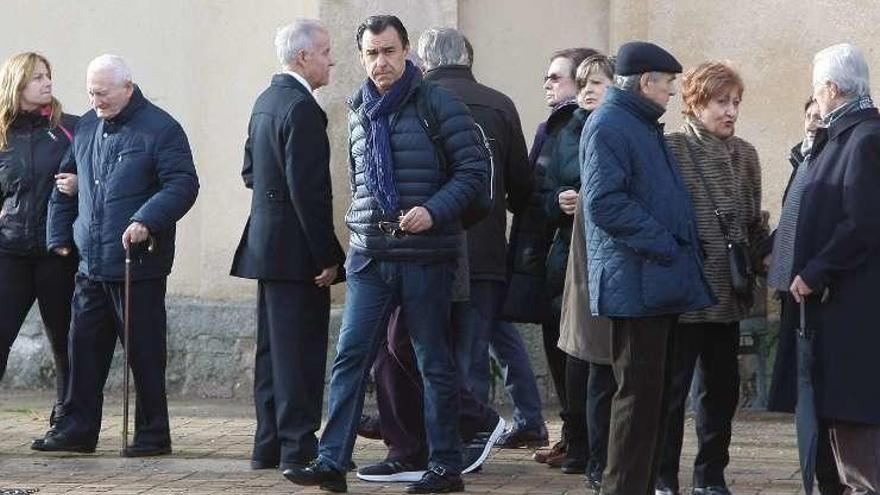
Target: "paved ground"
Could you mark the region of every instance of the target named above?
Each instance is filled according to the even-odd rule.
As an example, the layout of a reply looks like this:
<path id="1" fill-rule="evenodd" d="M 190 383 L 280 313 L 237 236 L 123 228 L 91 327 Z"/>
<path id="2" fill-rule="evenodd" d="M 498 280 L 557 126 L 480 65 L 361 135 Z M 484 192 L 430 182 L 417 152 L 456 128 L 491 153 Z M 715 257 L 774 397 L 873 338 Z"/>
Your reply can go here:
<path id="1" fill-rule="evenodd" d="M 48 396 L 11 394 L 4 392 L 0 400 L 0 490 L 12 488 L 38 489 L 40 494 L 241 494 L 320 493 L 314 489 L 306 489 L 290 484 L 275 471 L 249 471 L 248 458 L 254 423 L 249 404 L 214 401 L 171 401 L 174 455 L 145 460 L 119 458 L 121 403 L 108 398 L 101 440 L 96 453 L 79 455 L 35 453 L 28 448 L 31 438 L 42 434 L 47 420 L 45 414 Z M 728 479 L 736 494 L 789 495 L 800 493 L 793 428 L 789 417 L 762 413 L 744 413 L 736 420 Z M 496 450 L 481 473 L 466 476 L 467 492 L 502 494 L 586 494 L 582 476 L 566 475 L 531 461 L 531 452 L 526 450 Z M 358 439 L 354 460 L 363 466 L 384 456 L 384 446 L 379 442 Z M 349 478 L 349 493 L 402 493 L 403 485 L 359 482 L 352 474 Z M 682 464 L 687 467 L 693 460 L 693 425 L 689 422 Z M 558 435 L 559 423 L 549 424 L 552 437 Z M 682 472 L 682 480 L 689 480 L 690 473 Z"/>

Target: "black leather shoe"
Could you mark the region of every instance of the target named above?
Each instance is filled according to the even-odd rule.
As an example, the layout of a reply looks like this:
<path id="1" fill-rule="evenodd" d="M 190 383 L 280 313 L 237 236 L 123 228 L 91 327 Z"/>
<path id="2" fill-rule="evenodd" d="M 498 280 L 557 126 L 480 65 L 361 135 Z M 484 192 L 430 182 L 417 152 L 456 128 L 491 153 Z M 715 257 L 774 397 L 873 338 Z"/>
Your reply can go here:
<path id="1" fill-rule="evenodd" d="M 326 491 L 342 493 L 347 492 L 346 474 L 337 471 L 323 463 L 314 461 L 307 466 L 295 466 L 283 471 L 283 476 L 293 483 L 303 486 L 317 486 Z"/>
<path id="2" fill-rule="evenodd" d="M 460 475 L 449 473 L 442 467 L 433 467 L 426 472 L 420 481 L 411 484 L 406 487 L 406 493 L 415 494 L 447 493 L 460 492 L 464 492 L 464 484 Z"/>
<path id="3" fill-rule="evenodd" d="M 716 486 L 695 487 L 692 492 L 693 495 L 732 495 L 730 491 L 726 486 L 722 485 L 714 485 Z"/>
<path id="4" fill-rule="evenodd" d="M 508 449 L 521 448 L 538 448 L 550 445 L 547 428 L 542 424 L 536 427 L 523 427 L 515 426 L 510 430 L 501 436 L 495 444 L 496 447 Z"/>
<path id="5" fill-rule="evenodd" d="M 31 444 L 31 449 L 38 451 L 49 452 L 66 452 L 89 453 L 95 452 L 96 446 L 96 441 L 89 441 L 70 438 L 66 435 L 62 433 L 47 434 L 43 439 L 37 439 Z"/>
<path id="6" fill-rule="evenodd" d="M 136 457 L 147 457 L 167 455 L 171 454 L 172 450 L 170 445 L 159 446 L 153 445 L 139 445 L 135 444 L 129 446 L 121 452 L 121 456 L 133 458 Z"/>
<path id="7" fill-rule="evenodd" d="M 357 430 L 357 434 L 362 437 L 370 439 L 379 440 L 383 439 L 381 431 L 379 419 L 378 417 L 365 414 L 362 414 L 359 423 Z"/>

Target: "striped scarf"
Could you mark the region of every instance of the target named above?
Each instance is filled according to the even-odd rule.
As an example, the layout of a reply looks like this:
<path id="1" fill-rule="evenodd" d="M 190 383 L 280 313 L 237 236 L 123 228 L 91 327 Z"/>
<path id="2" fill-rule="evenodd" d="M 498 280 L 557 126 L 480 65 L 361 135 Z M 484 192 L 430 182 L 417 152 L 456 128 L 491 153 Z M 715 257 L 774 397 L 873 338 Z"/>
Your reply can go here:
<path id="1" fill-rule="evenodd" d="M 409 91 L 418 69 L 408 60 L 401 78 L 393 84 L 391 88 L 383 94 L 379 93 L 374 83 L 367 78 L 361 89 L 364 105 L 364 110 L 370 124 L 366 131 L 365 153 L 366 157 L 365 170 L 367 189 L 378 202 L 385 216 L 399 213 L 399 198 L 394 173 L 393 155 L 391 145 L 389 116 L 398 111 Z"/>

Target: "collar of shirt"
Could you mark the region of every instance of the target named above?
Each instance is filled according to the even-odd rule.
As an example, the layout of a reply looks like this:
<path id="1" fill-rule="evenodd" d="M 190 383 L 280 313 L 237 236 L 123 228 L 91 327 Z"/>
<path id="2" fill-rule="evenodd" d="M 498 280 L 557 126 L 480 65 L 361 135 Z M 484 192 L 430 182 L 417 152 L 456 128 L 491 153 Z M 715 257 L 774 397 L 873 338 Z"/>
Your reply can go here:
<path id="1" fill-rule="evenodd" d="M 308 82 L 303 76 L 296 72 L 291 70 L 284 70 L 283 73 L 290 75 L 296 79 L 311 93 L 313 90 Z"/>

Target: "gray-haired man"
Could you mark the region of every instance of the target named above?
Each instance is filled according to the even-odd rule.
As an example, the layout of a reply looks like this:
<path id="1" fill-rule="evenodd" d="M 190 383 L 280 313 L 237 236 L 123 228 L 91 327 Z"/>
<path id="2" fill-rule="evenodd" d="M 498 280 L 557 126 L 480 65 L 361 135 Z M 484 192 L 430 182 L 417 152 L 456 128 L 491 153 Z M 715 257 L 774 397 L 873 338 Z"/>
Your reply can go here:
<path id="1" fill-rule="evenodd" d="M 256 99 L 249 125 L 242 175 L 245 187 L 253 190 L 251 212 L 233 262 L 232 276 L 258 280 L 258 319 L 256 355 L 254 373 L 254 395 L 257 420 L 251 464 L 253 469 L 288 468 L 295 464 L 305 464 L 315 456 L 317 443 L 315 433 L 320 426 L 327 351 L 330 299 L 329 287 L 335 281 L 338 268 L 344 259 L 344 253 L 334 233 L 329 165 L 330 152 L 326 130 L 327 118 L 310 92 L 328 83 L 332 60 L 328 32 L 315 20 L 301 19 L 278 30 L 275 43 L 282 72 L 273 76 L 270 86 Z"/>
<path id="2" fill-rule="evenodd" d="M 101 55 L 88 64 L 87 87 L 92 107 L 77 124 L 70 158 L 60 165 L 63 172 L 76 172 L 79 178 L 78 198 L 53 193 L 49 209 L 47 247 L 57 253 L 77 247 L 80 259 L 73 299 L 69 351 L 71 366 L 70 382 L 63 406 L 64 414 L 43 440 L 32 445 L 35 450 L 93 452 L 100 432 L 104 388 L 117 340 L 121 336 L 126 300 L 123 288 L 127 249 L 134 251 L 151 237 L 154 241 L 154 252 L 134 254 L 131 266 L 129 351 L 137 395 L 134 442 L 123 452 L 124 456 L 151 456 L 171 453 L 171 445 L 165 388 L 166 332 L 165 290 L 174 257 L 175 225 L 194 204 L 199 186 L 191 152 L 184 130 L 170 115 L 147 100 L 132 80 L 131 73 L 123 58 L 113 55 Z"/>

